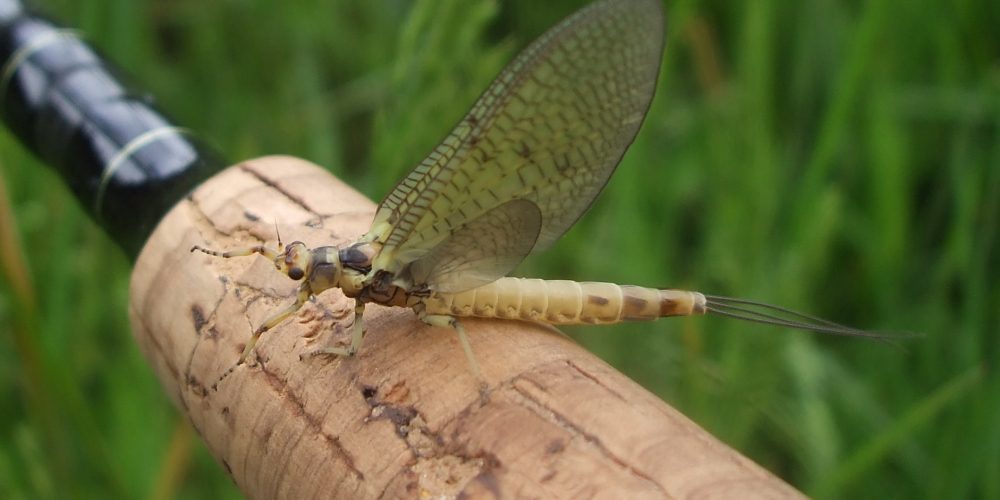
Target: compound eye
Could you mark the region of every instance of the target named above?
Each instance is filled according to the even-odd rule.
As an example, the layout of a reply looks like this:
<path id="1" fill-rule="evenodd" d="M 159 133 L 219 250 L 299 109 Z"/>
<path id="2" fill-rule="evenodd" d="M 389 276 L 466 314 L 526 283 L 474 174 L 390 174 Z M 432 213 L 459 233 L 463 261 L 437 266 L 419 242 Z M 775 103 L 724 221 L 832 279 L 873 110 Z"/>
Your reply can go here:
<path id="1" fill-rule="evenodd" d="M 288 275 L 291 279 L 296 280 L 302 279 L 304 275 L 304 271 L 300 268 L 296 267 L 293 267 L 288 270 Z"/>

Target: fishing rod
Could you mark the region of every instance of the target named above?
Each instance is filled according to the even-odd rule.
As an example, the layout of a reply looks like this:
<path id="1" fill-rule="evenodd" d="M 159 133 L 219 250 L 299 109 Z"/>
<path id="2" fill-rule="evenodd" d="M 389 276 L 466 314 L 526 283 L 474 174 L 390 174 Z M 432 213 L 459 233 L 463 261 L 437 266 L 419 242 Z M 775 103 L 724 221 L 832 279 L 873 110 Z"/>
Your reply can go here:
<path id="1" fill-rule="evenodd" d="M 221 155 L 185 128 L 177 125 L 156 105 L 155 98 L 130 82 L 123 72 L 87 43 L 78 32 L 60 26 L 51 20 L 27 8 L 18 0 L 0 0 L 0 57 L 4 62 L 0 70 L 0 114 L 9 130 L 37 157 L 57 172 L 87 212 L 133 260 L 160 218 L 198 183 L 226 165 Z"/>
<path id="2" fill-rule="evenodd" d="M 198 244 L 226 248 L 239 241 L 268 241 L 281 231 L 313 246 L 323 242 L 343 243 L 363 233 L 376 211 L 372 203 L 316 165 L 289 157 L 258 158 L 224 169 L 222 156 L 173 122 L 78 35 L 10 0 L 0 0 L 1 113 L 8 126 L 29 150 L 56 170 L 94 219 L 135 261 L 130 290 L 130 313 L 136 340 L 166 391 L 240 489 L 250 497 L 356 497 L 502 493 L 546 496 L 551 478 L 609 494 L 682 496 L 687 492 L 736 495 L 749 490 L 791 495 L 794 490 L 574 343 L 543 325 L 512 321 L 469 320 L 484 377 L 497 382 L 488 394 L 481 394 L 452 342 L 417 323 L 411 313 L 375 307 L 367 314 L 369 347 L 351 360 L 301 360 L 298 355 L 322 332 L 342 333 L 341 324 L 352 309 L 345 296 L 327 293 L 305 303 L 302 321 L 289 322 L 239 370 L 218 387 L 211 387 L 246 349 L 248 319 L 265 317 L 291 290 L 273 275 L 273 267 L 193 257 L 189 249 Z"/>

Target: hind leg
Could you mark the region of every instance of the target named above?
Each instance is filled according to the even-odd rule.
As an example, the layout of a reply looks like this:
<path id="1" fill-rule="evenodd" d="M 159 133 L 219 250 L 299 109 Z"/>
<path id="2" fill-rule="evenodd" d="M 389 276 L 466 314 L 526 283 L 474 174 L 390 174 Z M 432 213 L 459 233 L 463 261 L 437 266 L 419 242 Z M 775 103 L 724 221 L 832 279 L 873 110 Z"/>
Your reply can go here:
<path id="1" fill-rule="evenodd" d="M 459 320 L 453 316 L 441 315 L 420 314 L 419 317 L 425 323 L 432 326 L 444 327 L 453 329 L 458 334 L 459 340 L 471 369 L 474 375 L 482 382 L 484 381 L 479 365 L 472 350 L 467 334 L 463 326 Z"/>

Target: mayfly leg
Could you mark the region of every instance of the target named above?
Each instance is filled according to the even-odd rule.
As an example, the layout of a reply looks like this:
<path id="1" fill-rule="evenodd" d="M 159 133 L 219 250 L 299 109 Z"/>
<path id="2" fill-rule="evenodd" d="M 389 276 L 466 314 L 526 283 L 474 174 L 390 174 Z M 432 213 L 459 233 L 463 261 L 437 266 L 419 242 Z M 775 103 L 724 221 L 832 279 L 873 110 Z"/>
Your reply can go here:
<path id="1" fill-rule="evenodd" d="M 251 255 L 255 253 L 259 253 L 268 259 L 273 261 L 284 249 L 280 234 L 278 230 L 277 222 L 275 222 L 275 229 L 278 240 L 278 250 L 269 248 L 263 245 L 257 245 L 235 249 L 223 252 L 218 251 L 197 245 L 192 246 L 190 252 L 200 251 L 206 254 L 218 257 L 227 258 L 245 256 Z"/>
<path id="2" fill-rule="evenodd" d="M 237 362 L 219 377 L 213 385 L 213 389 L 217 389 L 218 385 L 241 365 L 244 364 L 258 341 L 263 334 L 276 326 L 288 317 L 296 312 L 309 300 L 310 294 L 307 284 L 303 283 L 300 287 L 295 302 L 269 318 L 256 329 L 248 341 Z"/>
<path id="3" fill-rule="evenodd" d="M 354 324 L 352 326 L 351 343 L 347 348 L 341 347 L 325 347 L 316 349 L 300 356 L 300 359 L 306 357 L 311 357 L 319 355 L 328 355 L 348 357 L 354 356 L 359 350 L 362 344 L 364 336 L 363 315 L 364 317 L 365 303 L 358 301 L 355 306 Z"/>
<path id="4" fill-rule="evenodd" d="M 260 245 L 236 249 L 224 252 L 221 252 L 203 247 L 199 245 L 195 245 L 189 250 L 192 252 L 199 251 L 209 255 L 226 258 L 246 256 L 258 253 L 271 260 L 273 260 L 278 256 L 278 252 L 273 249 Z"/>
<path id="5" fill-rule="evenodd" d="M 481 381 L 483 381 L 480 368 L 473 352 L 466 332 L 460 321 L 454 316 L 420 313 L 419 317 L 425 323 L 432 326 L 450 328 L 456 331 L 461 345 L 466 356 L 473 374 Z"/>
<path id="6" fill-rule="evenodd" d="M 283 310 L 270 317 L 254 332 L 251 338 L 247 343 L 237 363 L 238 364 L 243 364 L 260 337 L 264 333 L 280 323 L 289 316 L 293 314 L 301 308 L 310 297 L 310 292 L 306 283 L 302 283 L 296 296 L 296 301 Z"/>

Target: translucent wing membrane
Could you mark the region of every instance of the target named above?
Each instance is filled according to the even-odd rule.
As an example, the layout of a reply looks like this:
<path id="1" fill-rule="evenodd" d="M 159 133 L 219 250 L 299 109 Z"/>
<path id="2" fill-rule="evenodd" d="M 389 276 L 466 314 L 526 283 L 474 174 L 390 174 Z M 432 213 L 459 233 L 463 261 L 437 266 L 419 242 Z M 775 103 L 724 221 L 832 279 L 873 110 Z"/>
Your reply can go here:
<path id="1" fill-rule="evenodd" d="M 463 226 L 510 200 L 527 200 L 536 206 L 542 220 L 531 251 L 546 248 L 563 234 L 589 206 L 606 183 L 641 125 L 654 91 L 662 49 L 662 14 L 657 0 L 605 0 L 586 7 L 549 31 L 524 50 L 497 78 L 443 142 L 384 198 L 367 238 L 385 243 L 373 265 L 395 273 L 437 248 L 450 248 L 458 243 L 440 245 L 454 234 L 464 234 Z M 451 268 L 464 268 L 460 252 L 450 250 Z M 476 259 L 486 260 L 488 247 L 480 247 Z M 429 262 L 418 267 L 426 274 Z M 428 273 L 428 282 L 436 282 Z"/>
<path id="2" fill-rule="evenodd" d="M 422 258 L 412 263 L 409 268 L 411 283 L 417 285 L 426 284 L 430 289 L 446 292 L 458 292 L 487 284 L 509 273 L 521 262 L 534 246 L 541 226 L 541 213 L 535 204 L 526 200 L 512 200 L 489 211 L 466 224 Z"/>

